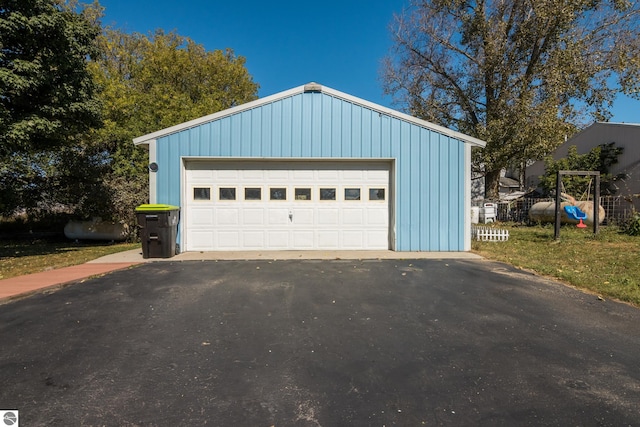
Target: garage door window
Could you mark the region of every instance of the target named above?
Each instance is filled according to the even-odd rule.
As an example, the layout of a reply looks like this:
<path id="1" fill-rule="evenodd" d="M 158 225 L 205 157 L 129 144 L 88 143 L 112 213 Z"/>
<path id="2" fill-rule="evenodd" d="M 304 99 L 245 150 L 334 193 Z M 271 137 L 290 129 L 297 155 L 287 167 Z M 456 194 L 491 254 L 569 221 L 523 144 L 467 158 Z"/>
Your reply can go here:
<path id="1" fill-rule="evenodd" d="M 369 191 L 369 200 L 372 201 L 381 200 L 385 200 L 385 189 L 383 188 L 370 188 Z"/>
<path id="2" fill-rule="evenodd" d="M 303 200 L 310 201 L 311 199 L 311 189 L 309 188 L 295 188 L 295 200 Z"/>
<path id="3" fill-rule="evenodd" d="M 336 189 L 334 188 L 320 188 L 320 200 L 336 200 Z"/>
<path id="4" fill-rule="evenodd" d="M 270 200 L 286 200 L 286 188 L 270 188 Z"/>
<path id="5" fill-rule="evenodd" d="M 211 189 L 207 187 L 194 187 L 193 190 L 193 200 L 210 200 Z"/>
<path id="6" fill-rule="evenodd" d="M 245 188 L 245 200 L 252 201 L 250 200 L 257 201 L 261 200 L 261 188 Z"/>
<path id="7" fill-rule="evenodd" d="M 360 200 L 361 198 L 360 193 L 360 189 L 358 188 L 345 188 L 344 199 L 347 200 Z"/>
<path id="8" fill-rule="evenodd" d="M 236 200 L 236 188 L 228 187 L 220 187 L 219 190 L 219 199 L 222 200 Z"/>

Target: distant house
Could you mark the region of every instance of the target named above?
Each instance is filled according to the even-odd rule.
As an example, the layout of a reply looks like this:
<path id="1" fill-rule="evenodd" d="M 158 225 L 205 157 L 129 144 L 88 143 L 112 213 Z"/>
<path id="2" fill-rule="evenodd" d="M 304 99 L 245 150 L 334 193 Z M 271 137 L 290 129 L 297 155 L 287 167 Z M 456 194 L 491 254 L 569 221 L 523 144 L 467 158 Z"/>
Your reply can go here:
<path id="1" fill-rule="evenodd" d="M 566 157 L 570 146 L 576 146 L 578 154 L 584 154 L 596 147 L 603 144 L 614 143 L 616 147 L 621 147 L 625 150 L 618 159 L 618 163 L 612 166 L 611 175 L 625 174 L 626 178 L 616 183 L 617 195 L 633 198 L 636 209 L 640 209 L 640 123 L 618 123 L 596 122 L 572 137 L 555 150 L 552 156 L 556 160 Z M 539 177 L 545 173 L 544 161 L 539 161 L 526 168 L 526 188 L 536 188 L 540 181 Z"/>

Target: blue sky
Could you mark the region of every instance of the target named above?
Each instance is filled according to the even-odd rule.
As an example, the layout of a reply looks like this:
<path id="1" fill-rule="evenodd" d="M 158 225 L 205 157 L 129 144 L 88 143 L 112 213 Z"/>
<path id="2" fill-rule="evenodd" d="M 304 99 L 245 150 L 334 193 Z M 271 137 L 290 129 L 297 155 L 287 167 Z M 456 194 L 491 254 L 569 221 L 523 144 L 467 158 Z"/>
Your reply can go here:
<path id="1" fill-rule="evenodd" d="M 384 97 L 380 76 L 381 62 L 391 46 L 390 24 L 395 13 L 400 13 L 409 0 L 296 0 L 184 0 L 180 1 L 162 0 L 99 0 L 106 9 L 103 23 L 130 32 L 148 33 L 160 28 L 166 31 L 176 30 L 178 34 L 189 37 L 209 50 L 232 48 L 236 54 L 246 58 L 249 72 L 260 86 L 259 96 L 263 97 L 313 81 L 387 107 L 400 108 L 391 104 L 391 97 Z M 621 96 L 614 106 L 614 116 L 611 121 L 640 123 L 640 102 Z"/>

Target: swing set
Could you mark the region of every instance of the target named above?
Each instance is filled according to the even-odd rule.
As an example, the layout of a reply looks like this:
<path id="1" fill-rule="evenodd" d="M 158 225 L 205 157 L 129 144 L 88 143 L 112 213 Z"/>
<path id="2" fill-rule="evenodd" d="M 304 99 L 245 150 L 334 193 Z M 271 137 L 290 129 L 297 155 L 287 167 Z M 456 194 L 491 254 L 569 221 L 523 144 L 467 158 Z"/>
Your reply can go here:
<path id="1" fill-rule="evenodd" d="M 560 236 L 561 212 L 561 188 L 565 188 L 562 182 L 562 177 L 567 175 L 580 176 L 590 176 L 595 177 L 590 180 L 587 192 L 587 199 L 589 199 L 591 183 L 595 179 L 594 192 L 593 215 L 593 233 L 597 234 L 599 230 L 599 210 L 600 188 L 600 172 L 588 171 L 558 171 L 556 179 L 555 221 L 554 239 L 558 240 Z M 588 226 L 582 221 L 587 218 L 587 214 L 581 210 L 576 206 L 565 206 L 564 209 L 569 218 L 580 221 L 576 226 L 583 229 Z"/>

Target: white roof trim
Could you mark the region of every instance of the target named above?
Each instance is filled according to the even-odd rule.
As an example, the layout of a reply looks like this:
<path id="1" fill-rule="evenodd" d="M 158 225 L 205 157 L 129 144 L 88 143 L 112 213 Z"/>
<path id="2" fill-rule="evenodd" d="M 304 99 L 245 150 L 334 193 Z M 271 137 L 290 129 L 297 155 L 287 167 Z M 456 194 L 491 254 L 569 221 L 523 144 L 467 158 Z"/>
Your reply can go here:
<path id="1" fill-rule="evenodd" d="M 133 139 L 134 144 L 138 145 L 147 144 L 152 140 L 185 130 L 216 120 L 264 105 L 282 99 L 303 93 L 307 91 L 318 91 L 329 95 L 401 120 L 406 121 L 479 147 L 485 147 L 487 142 L 409 115 L 356 97 L 315 83 L 310 83 L 285 91 L 281 92 L 247 103 L 209 115 L 183 123 L 145 135 Z"/>

